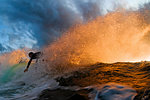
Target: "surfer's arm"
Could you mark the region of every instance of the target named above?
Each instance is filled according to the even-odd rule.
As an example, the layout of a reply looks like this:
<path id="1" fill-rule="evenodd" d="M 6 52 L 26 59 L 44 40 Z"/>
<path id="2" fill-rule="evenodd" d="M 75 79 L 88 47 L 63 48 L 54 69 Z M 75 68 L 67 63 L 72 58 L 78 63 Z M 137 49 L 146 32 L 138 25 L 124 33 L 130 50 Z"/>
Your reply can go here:
<path id="1" fill-rule="evenodd" d="M 28 71 L 28 69 L 32 61 L 32 57 L 30 60 L 31 61 L 29 61 L 27 66 L 25 70 L 24 71 L 24 72 Z"/>

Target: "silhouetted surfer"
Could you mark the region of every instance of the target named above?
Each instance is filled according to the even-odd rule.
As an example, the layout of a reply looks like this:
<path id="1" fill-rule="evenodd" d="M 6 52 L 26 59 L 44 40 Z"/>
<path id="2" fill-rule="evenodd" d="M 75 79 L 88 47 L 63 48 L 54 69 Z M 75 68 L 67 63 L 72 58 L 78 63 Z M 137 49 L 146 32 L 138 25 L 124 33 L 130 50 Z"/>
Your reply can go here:
<path id="1" fill-rule="evenodd" d="M 36 59 L 36 63 L 37 62 L 39 57 L 40 57 L 42 53 L 40 52 L 35 52 L 37 53 L 30 52 L 29 55 L 30 59 L 26 68 L 24 71 L 24 72 L 28 71 L 28 69 L 33 59 Z"/>

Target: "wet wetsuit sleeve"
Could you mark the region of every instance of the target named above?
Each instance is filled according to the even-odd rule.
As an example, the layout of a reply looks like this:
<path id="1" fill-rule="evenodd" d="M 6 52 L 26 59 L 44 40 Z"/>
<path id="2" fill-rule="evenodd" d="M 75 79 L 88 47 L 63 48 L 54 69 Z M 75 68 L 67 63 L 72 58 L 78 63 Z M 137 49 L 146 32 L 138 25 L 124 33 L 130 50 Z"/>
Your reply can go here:
<path id="1" fill-rule="evenodd" d="M 32 61 L 32 57 L 28 63 L 27 68 L 28 69 Z"/>

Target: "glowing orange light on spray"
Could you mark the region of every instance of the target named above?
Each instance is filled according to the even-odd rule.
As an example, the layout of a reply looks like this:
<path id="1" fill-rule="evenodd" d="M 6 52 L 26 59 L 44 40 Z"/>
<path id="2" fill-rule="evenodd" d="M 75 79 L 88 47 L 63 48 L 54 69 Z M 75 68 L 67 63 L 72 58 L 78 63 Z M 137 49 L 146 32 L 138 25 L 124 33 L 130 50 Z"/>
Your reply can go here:
<path id="1" fill-rule="evenodd" d="M 99 17 L 92 21 L 85 24 L 77 25 L 71 28 L 56 41 L 51 45 L 45 48 L 44 51 L 46 53 L 45 58 L 52 63 L 49 64 L 52 65 L 58 65 L 73 64 L 77 65 L 92 64 L 98 62 L 109 62 L 128 61 L 132 61 L 143 60 L 147 58 L 148 58 L 148 54 L 150 54 L 150 47 L 144 43 L 143 38 L 145 34 L 150 31 L 150 27 L 145 24 L 141 15 L 135 12 L 122 12 L 124 13 L 118 12 L 114 12 L 116 13 L 110 13 L 105 16 L 103 16 Z"/>
<path id="2" fill-rule="evenodd" d="M 0 65 L 3 66 L 8 66 L 12 65 L 17 64 L 21 61 L 19 60 L 26 59 L 27 59 L 26 52 L 23 50 L 16 50 L 10 53 L 7 53 L 0 56 L 0 63 L 4 65 Z"/>

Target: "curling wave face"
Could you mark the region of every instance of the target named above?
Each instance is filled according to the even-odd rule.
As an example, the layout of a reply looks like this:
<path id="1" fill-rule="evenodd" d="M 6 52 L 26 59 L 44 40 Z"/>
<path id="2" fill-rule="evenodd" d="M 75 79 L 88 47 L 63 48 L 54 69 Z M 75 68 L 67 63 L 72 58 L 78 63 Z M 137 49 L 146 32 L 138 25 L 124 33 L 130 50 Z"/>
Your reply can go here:
<path id="1" fill-rule="evenodd" d="M 9 100 L 13 98 L 13 99 L 18 100 L 23 100 L 32 99 L 36 97 L 43 89 L 48 88 L 53 88 L 57 86 L 58 85 L 51 77 L 47 75 L 44 69 L 37 63 L 33 63 L 31 66 L 30 70 L 26 73 L 24 73 L 24 70 L 27 64 L 28 59 L 26 56 L 26 52 L 23 50 L 18 50 L 10 53 L 4 54 L 0 56 L 1 61 L 0 72 L 0 99 L 3 100 Z M 29 92 L 30 90 L 30 94 Z"/>
<path id="2" fill-rule="evenodd" d="M 113 12 L 115 13 L 110 13 L 105 16 L 98 17 L 94 20 L 87 23 L 74 26 L 64 33 L 61 37 L 51 44 L 42 49 L 43 55 L 39 63 L 32 65 L 28 73 L 23 73 L 24 68 L 26 64 L 26 62 L 18 64 L 22 58 L 27 59 L 26 52 L 23 50 L 19 50 L 6 54 L 1 55 L 0 60 L 1 67 L 0 68 L 0 76 L 1 74 L 0 80 L 3 87 L 3 82 L 7 86 L 3 88 L 2 93 L 3 96 L 7 97 L 12 97 L 18 93 L 18 91 L 24 95 L 24 99 L 25 98 L 31 95 L 25 93 L 29 90 L 36 92 L 37 89 L 42 89 L 46 87 L 49 81 L 54 88 L 57 84 L 54 85 L 55 81 L 50 77 L 53 76 L 58 75 L 74 70 L 78 70 L 75 68 L 80 68 L 80 66 L 92 64 L 99 62 L 104 62 L 127 61 L 135 61 L 148 59 L 149 51 L 150 49 L 148 45 L 145 37 L 150 31 L 149 25 L 147 25 L 140 14 L 136 12 Z M 17 89 L 12 85 L 20 84 L 21 92 L 18 88 Z M 8 92 L 9 88 L 12 92 Z M 12 95 L 8 96 L 7 93 Z"/>

